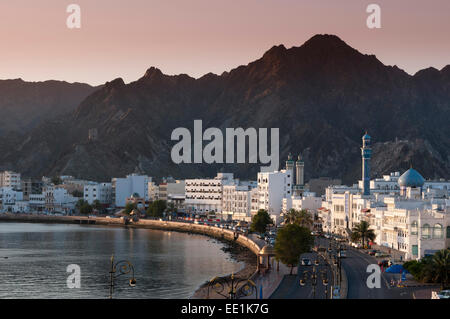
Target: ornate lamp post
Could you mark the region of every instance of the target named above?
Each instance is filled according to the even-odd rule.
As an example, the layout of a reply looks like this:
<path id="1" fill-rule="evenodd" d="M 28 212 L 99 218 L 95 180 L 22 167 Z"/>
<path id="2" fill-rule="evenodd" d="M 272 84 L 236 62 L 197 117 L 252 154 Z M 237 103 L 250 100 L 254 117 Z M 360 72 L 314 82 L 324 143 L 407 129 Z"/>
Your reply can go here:
<path id="1" fill-rule="evenodd" d="M 313 290 L 313 297 L 315 300 L 315 295 L 317 283 L 317 275 L 315 266 L 313 266 L 313 268 L 312 272 L 306 271 L 304 271 L 303 276 L 303 277 L 300 281 L 300 285 L 303 286 L 305 286 L 309 276 L 311 279 L 311 283 Z"/>
<path id="2" fill-rule="evenodd" d="M 328 297 L 328 288 L 327 290 L 329 282 L 328 280 L 327 273 L 326 269 L 321 272 L 322 276 L 322 284 L 324 285 L 325 289 L 325 299 L 329 298 Z"/>
<path id="3" fill-rule="evenodd" d="M 112 299 L 112 297 L 114 289 L 114 281 L 117 277 L 128 274 L 131 272 L 131 278 L 129 281 L 129 286 L 133 288 L 136 284 L 136 280 L 134 276 L 134 267 L 130 261 L 126 260 L 122 260 L 115 263 L 114 262 L 114 255 L 112 255 L 111 258 L 110 279 L 110 293 L 109 298 Z M 117 276 L 116 272 L 118 272 Z"/>
<path id="4" fill-rule="evenodd" d="M 233 273 L 230 278 L 224 277 L 216 277 L 211 280 L 208 284 L 207 300 L 209 297 L 210 288 L 215 292 L 220 295 L 227 299 L 239 299 L 243 297 L 248 297 L 254 294 L 256 295 L 257 289 L 255 284 L 252 280 L 248 279 L 244 279 L 236 278 Z"/>

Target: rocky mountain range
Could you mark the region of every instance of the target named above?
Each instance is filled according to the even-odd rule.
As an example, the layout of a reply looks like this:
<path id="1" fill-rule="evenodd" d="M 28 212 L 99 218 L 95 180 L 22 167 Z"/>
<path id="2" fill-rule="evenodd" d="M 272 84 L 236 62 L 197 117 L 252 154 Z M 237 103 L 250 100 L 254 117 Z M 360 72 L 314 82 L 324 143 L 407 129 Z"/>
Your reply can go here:
<path id="1" fill-rule="evenodd" d="M 8 114 L 1 118 L 9 123 L 8 130 L 17 132 L 9 135 L 0 130 L 0 168 L 16 170 L 27 176 L 55 175 L 60 174 L 99 180 L 107 180 L 137 171 L 156 177 L 171 176 L 181 178 L 214 176 L 217 171 L 234 172 L 240 179 L 255 178 L 260 166 L 255 164 L 173 164 L 169 154 L 175 142 L 171 141 L 171 132 L 178 127 L 185 127 L 193 131 L 193 120 L 203 119 L 203 127 L 234 128 L 280 128 L 280 156 L 281 166 L 289 151 L 294 154 L 302 153 L 305 163 L 306 180 L 313 177 L 326 176 L 341 178 L 345 183 L 354 183 L 360 176 L 361 165 L 360 152 L 361 137 L 367 129 L 373 140 L 372 176 L 377 176 L 394 171 L 404 171 L 412 164 L 426 178 L 450 178 L 450 64 L 441 70 L 429 68 L 410 75 L 395 66 L 386 66 L 373 55 L 362 54 L 334 35 L 316 35 L 302 45 L 288 49 L 281 45 L 272 47 L 258 60 L 219 75 L 209 74 L 197 79 L 184 75 L 168 76 L 155 67 L 149 68 L 143 77 L 126 85 L 122 79 L 115 79 L 98 88 L 78 87 L 53 99 L 34 97 L 37 102 L 48 110 L 57 109 L 62 112 L 57 117 L 45 116 L 45 120 L 29 118 L 25 129 L 7 118 L 21 118 L 14 108 L 25 94 L 19 89 L 15 95 L 3 95 L 0 87 L 0 114 Z M 94 140 L 88 140 L 88 130 L 96 128 L 99 136 Z M 77 107 L 72 106 L 78 97 L 81 101 Z"/>
<path id="2" fill-rule="evenodd" d="M 0 134 L 4 135 L 12 132 L 17 133 L 26 133 L 38 126 L 45 121 L 54 119 L 67 114 L 73 112 L 80 103 L 89 95 L 94 92 L 97 88 L 84 83 L 69 83 L 62 81 L 26 82 L 21 79 L 15 79 L 13 80 L 0 80 Z"/>

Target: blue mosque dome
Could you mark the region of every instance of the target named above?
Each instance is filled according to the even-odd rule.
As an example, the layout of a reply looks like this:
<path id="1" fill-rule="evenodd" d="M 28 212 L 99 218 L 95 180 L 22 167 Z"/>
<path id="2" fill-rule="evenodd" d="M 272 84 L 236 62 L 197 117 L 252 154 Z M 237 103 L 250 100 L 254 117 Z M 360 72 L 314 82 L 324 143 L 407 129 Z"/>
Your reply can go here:
<path id="1" fill-rule="evenodd" d="M 401 175 L 398 181 L 398 184 L 402 187 L 422 187 L 424 183 L 425 179 L 421 176 L 419 172 L 412 168 L 411 168 Z"/>

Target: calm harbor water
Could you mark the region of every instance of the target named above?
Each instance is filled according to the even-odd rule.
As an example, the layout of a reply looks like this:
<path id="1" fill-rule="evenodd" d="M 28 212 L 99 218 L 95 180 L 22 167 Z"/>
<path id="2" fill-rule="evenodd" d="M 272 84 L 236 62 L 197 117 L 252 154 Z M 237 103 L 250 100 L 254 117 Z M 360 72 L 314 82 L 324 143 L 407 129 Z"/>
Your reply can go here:
<path id="1" fill-rule="evenodd" d="M 217 275 L 223 275 L 240 270 L 244 266 L 230 259 L 230 255 L 221 250 L 222 244 L 205 236 L 145 229 L 121 228 L 75 225 L 12 223 L 0 223 L 0 298 L 107 298 L 109 294 L 109 278 L 110 258 L 113 253 L 116 261 L 127 259 L 133 263 L 137 282 L 135 287 L 128 287 L 129 276 L 125 275 L 116 279 L 114 298 L 189 298 L 201 284 Z M 78 264 L 81 269 L 81 289 L 69 289 L 66 282 L 69 275 L 65 270 L 69 264 Z"/>

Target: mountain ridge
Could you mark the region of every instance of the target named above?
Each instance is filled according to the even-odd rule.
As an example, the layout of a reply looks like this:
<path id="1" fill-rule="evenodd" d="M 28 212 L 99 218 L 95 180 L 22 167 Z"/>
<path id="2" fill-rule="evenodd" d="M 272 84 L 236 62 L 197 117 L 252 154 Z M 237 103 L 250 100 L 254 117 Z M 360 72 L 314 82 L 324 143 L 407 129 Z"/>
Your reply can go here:
<path id="1" fill-rule="evenodd" d="M 316 35 L 301 46 L 287 49 L 282 45 L 273 46 L 259 59 L 219 75 L 209 73 L 197 79 L 184 74 L 166 75 L 157 67 L 149 67 L 141 78 L 127 84 L 120 78 L 110 81 L 87 96 L 70 115 L 63 118 L 61 123 L 44 123 L 21 138 L 21 148 L 13 148 L 0 157 L 1 166 L 21 171 L 30 176 L 65 174 L 86 178 L 106 180 L 114 176 L 122 176 L 133 171 L 143 171 L 154 177 L 170 176 L 179 177 L 213 176 L 218 170 L 228 170 L 243 178 L 255 178 L 258 165 L 197 165 L 191 164 L 175 165 L 170 161 L 170 148 L 175 143 L 170 140 L 170 132 L 177 127 L 192 128 L 194 119 L 202 119 L 204 127 L 244 127 L 280 127 L 280 166 L 288 153 L 304 153 L 307 178 L 323 176 L 338 177 L 349 183 L 360 177 L 360 137 L 367 128 L 377 144 L 391 143 L 384 151 L 382 147 L 376 148 L 373 173 L 381 174 L 408 168 L 405 163 L 421 154 L 419 169 L 426 178 L 450 178 L 450 129 L 445 123 L 450 110 L 450 65 L 437 71 L 427 70 L 411 75 L 395 66 L 386 66 L 374 56 L 361 53 L 334 35 Z M 401 153 L 407 158 L 396 163 L 388 160 L 395 146 L 404 147 L 397 139 L 409 141 L 405 144 L 412 151 Z M 90 128 L 98 128 L 98 141 L 88 141 L 87 133 Z M 5 144 L 0 141 L 0 151 Z"/>

